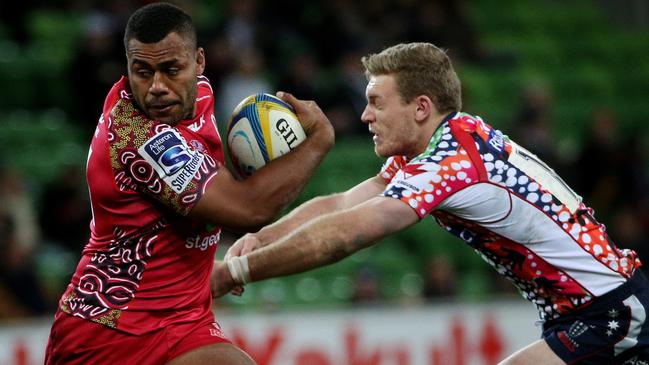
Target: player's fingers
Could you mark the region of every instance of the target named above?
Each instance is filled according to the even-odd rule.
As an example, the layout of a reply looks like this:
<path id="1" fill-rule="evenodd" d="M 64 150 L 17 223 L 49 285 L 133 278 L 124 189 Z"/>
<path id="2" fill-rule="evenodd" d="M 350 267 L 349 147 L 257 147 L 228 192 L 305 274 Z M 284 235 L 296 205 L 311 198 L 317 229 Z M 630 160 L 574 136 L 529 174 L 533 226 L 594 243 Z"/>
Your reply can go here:
<path id="1" fill-rule="evenodd" d="M 226 260 L 236 256 L 241 256 L 246 254 L 252 251 L 261 245 L 259 239 L 253 234 L 246 234 L 246 235 L 237 240 L 234 245 L 229 248 L 224 259 Z"/>
<path id="2" fill-rule="evenodd" d="M 235 244 L 232 246 L 227 250 L 223 260 L 226 261 L 227 261 L 233 257 L 238 256 L 240 256 L 241 249 L 241 245 Z"/>
<path id="3" fill-rule="evenodd" d="M 299 100 L 296 98 L 290 93 L 282 91 L 278 91 L 276 94 L 277 97 L 288 103 L 292 106 L 297 110 L 299 106 Z"/>
<path id="4" fill-rule="evenodd" d="M 224 257 L 224 261 L 226 261 L 236 256 L 240 256 L 242 255 L 242 251 L 251 238 L 251 234 L 247 234 L 237 240 L 226 252 L 225 256 Z"/>
<path id="5" fill-rule="evenodd" d="M 276 94 L 277 97 L 290 104 L 295 110 L 296 114 L 300 114 L 309 110 L 313 109 L 318 105 L 312 100 L 302 100 L 298 99 L 290 93 L 282 91 L 278 91 Z"/>
<path id="6" fill-rule="evenodd" d="M 245 290 L 243 286 L 236 286 L 232 288 L 230 292 L 233 295 L 238 296 L 242 296 Z"/>
<path id="7" fill-rule="evenodd" d="M 250 245 L 245 247 L 241 250 L 241 251 L 239 256 L 243 256 L 251 252 L 255 249 L 255 246 Z"/>
<path id="8" fill-rule="evenodd" d="M 260 242 L 256 237 L 252 236 L 251 235 L 244 243 L 238 255 L 238 256 L 242 256 L 247 254 L 251 252 L 260 246 Z"/>
<path id="9" fill-rule="evenodd" d="M 244 249 L 243 245 L 237 245 L 236 247 L 232 246 L 226 253 L 223 259 L 223 261 L 228 261 L 234 257 L 242 256 L 244 251 Z"/>

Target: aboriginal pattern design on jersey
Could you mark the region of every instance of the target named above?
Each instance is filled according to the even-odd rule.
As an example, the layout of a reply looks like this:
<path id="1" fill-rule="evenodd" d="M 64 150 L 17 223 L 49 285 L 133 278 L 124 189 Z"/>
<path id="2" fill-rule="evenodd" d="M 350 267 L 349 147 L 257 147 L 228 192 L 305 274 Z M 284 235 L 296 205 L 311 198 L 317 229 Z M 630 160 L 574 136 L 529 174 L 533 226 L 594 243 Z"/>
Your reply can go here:
<path id="1" fill-rule="evenodd" d="M 478 180 L 478 174 L 473 168 L 466 151 L 459 147 L 459 143 L 452 136 L 448 123 L 444 123 L 434 134 L 425 152 L 408 162 L 407 158 L 400 156 L 391 157 L 384 166 L 381 175 L 386 181 L 392 183 L 391 188 L 385 191 L 384 195 L 403 200 L 407 203 L 422 217 L 429 213 L 433 208 L 450 195 L 461 188 Z M 421 175 L 427 181 L 417 181 L 417 175 Z M 429 181 L 429 172 L 436 172 Z M 413 182 L 418 183 L 416 187 Z"/>
<path id="2" fill-rule="evenodd" d="M 592 256 L 612 270 L 626 277 L 630 277 L 639 263 L 634 252 L 632 255 L 630 250 L 618 250 L 605 232 L 605 227 L 597 221 L 593 215 L 593 210 L 581 203 L 581 198 L 577 197 L 579 201 L 577 209 L 573 212 L 558 198 L 518 168 L 503 158 L 504 154 L 494 154 L 491 141 L 494 135 L 502 135 L 499 131 L 495 131 L 478 117 L 476 120 L 478 136 L 475 141 L 479 147 L 490 182 L 497 183 L 535 206 L 549 217 L 566 232 L 585 250 L 589 252 Z M 506 136 L 503 141 L 506 145 L 507 156 L 512 153 L 511 147 L 512 143 Z M 565 184 L 561 179 L 560 183 Z"/>
<path id="3" fill-rule="evenodd" d="M 168 225 L 165 220 L 161 220 L 136 236 L 127 237 L 122 229 L 116 228 L 114 234 L 115 238 L 111 241 L 106 250 L 96 250 L 80 276 L 79 283 L 62 302 L 62 310 L 67 313 L 111 327 L 116 328 L 122 310 L 128 309 L 129 302 L 134 298 L 140 282 L 148 260 L 151 256 L 158 233 Z"/>
<path id="4" fill-rule="evenodd" d="M 200 166 L 193 177 L 179 194 L 173 190 L 156 172 L 152 165 L 143 158 L 138 152 L 138 148 L 154 135 L 173 128 L 168 125 L 158 123 L 143 117 L 130 100 L 122 99 L 117 102 L 110 116 L 108 128 L 109 134 L 111 163 L 113 168 L 117 185 L 121 191 L 129 190 L 142 192 L 169 204 L 178 214 L 187 215 L 200 196 L 202 187 L 218 166 L 212 157 L 196 149 L 195 153 L 202 155 L 202 161 Z"/>
<path id="5" fill-rule="evenodd" d="M 436 211 L 433 215 L 438 223 L 450 233 L 465 241 L 490 265 L 495 268 L 498 273 L 511 281 L 516 287 L 524 298 L 533 303 L 539 311 L 541 318 L 557 318 L 560 314 L 569 312 L 591 300 L 592 296 L 583 288 L 562 271 L 549 264 L 542 258 L 524 246 L 500 236 L 495 233 L 485 229 L 478 224 L 464 220 L 442 211 Z"/>
<path id="6" fill-rule="evenodd" d="M 422 218 L 429 214 L 448 231 L 465 241 L 502 275 L 510 279 L 524 296 L 538 307 L 541 319 L 554 318 L 575 310 L 623 282 L 641 265 L 634 251 L 617 249 L 593 214 L 554 172 L 536 157 L 478 118 L 458 112 L 443 122 L 434 134 L 426 151 L 410 160 L 403 156 L 392 156 L 384 166 L 379 175 L 389 184 L 382 195 L 401 200 L 409 205 Z M 486 212 L 476 208 L 476 202 L 486 197 L 500 200 L 509 198 L 509 212 L 494 221 L 479 219 L 474 214 Z M 539 227 L 552 232 L 529 233 Z M 573 256 L 580 261 L 573 264 Z M 493 203 L 486 203 L 490 210 Z M 531 218 L 526 222 L 522 216 Z"/>

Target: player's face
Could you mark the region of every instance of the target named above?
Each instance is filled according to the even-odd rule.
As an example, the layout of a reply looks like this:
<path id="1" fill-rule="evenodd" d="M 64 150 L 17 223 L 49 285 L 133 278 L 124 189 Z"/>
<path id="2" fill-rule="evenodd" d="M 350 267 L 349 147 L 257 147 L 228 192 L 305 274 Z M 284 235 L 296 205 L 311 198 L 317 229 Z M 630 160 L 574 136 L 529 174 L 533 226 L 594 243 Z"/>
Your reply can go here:
<path id="1" fill-rule="evenodd" d="M 375 152 L 379 157 L 389 157 L 395 155 L 404 155 L 413 157 L 422 151 L 417 151 L 417 143 L 418 139 L 415 118 L 416 103 L 405 103 L 398 92 L 395 77 L 391 75 L 375 75 L 370 77 L 366 90 L 367 104 L 361 117 L 362 122 L 368 124 L 369 130 L 374 136 Z"/>
<path id="2" fill-rule="evenodd" d="M 133 95 L 138 105 L 149 118 L 173 125 L 179 121 L 193 117 L 197 88 L 197 76 L 202 74 L 205 63 L 204 52 L 202 48 L 192 49 L 182 37 L 173 31 L 160 41 L 155 43 L 143 43 L 135 39 L 131 39 L 128 44 L 127 55 L 129 80 Z"/>

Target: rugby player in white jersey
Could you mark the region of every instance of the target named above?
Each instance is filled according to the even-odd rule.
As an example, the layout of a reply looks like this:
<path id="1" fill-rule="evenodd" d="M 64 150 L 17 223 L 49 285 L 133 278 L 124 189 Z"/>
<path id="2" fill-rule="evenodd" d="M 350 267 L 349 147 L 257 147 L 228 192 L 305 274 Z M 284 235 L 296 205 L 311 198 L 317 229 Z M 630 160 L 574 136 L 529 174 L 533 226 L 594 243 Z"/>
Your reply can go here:
<path id="1" fill-rule="evenodd" d="M 478 117 L 461 112 L 461 91 L 460 82 L 445 52 L 429 43 L 398 44 L 362 59 L 369 82 L 366 89 L 367 105 L 361 117 L 373 135 L 376 154 L 388 159 L 379 173 L 347 191 L 310 200 L 277 222 L 236 242 L 226 256 L 226 263 L 217 263 L 213 276 L 213 294 L 219 296 L 236 286 L 252 281 L 300 272 L 335 262 L 393 233 L 403 230 L 430 215 L 448 231 L 464 240 L 501 274 L 511 280 L 523 295 L 538 308 L 543 327 L 542 338 L 508 357 L 500 364 L 645 364 L 649 357 L 646 309 L 649 299 L 647 280 L 638 269 L 641 264 L 634 251 L 618 249 L 589 208 L 545 163 Z"/>

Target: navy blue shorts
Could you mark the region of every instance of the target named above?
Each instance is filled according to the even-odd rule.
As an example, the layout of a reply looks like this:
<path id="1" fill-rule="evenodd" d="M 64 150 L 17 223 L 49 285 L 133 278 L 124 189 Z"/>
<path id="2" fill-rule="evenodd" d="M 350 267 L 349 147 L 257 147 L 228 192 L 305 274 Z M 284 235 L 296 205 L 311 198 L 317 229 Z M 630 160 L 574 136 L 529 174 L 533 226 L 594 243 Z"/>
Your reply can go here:
<path id="1" fill-rule="evenodd" d="M 557 355 L 568 364 L 600 364 L 649 365 L 649 322 L 647 318 L 649 307 L 649 281 L 639 270 L 625 284 L 598 298 L 591 304 L 585 308 L 551 321 L 547 321 L 543 326 L 543 338 Z"/>

